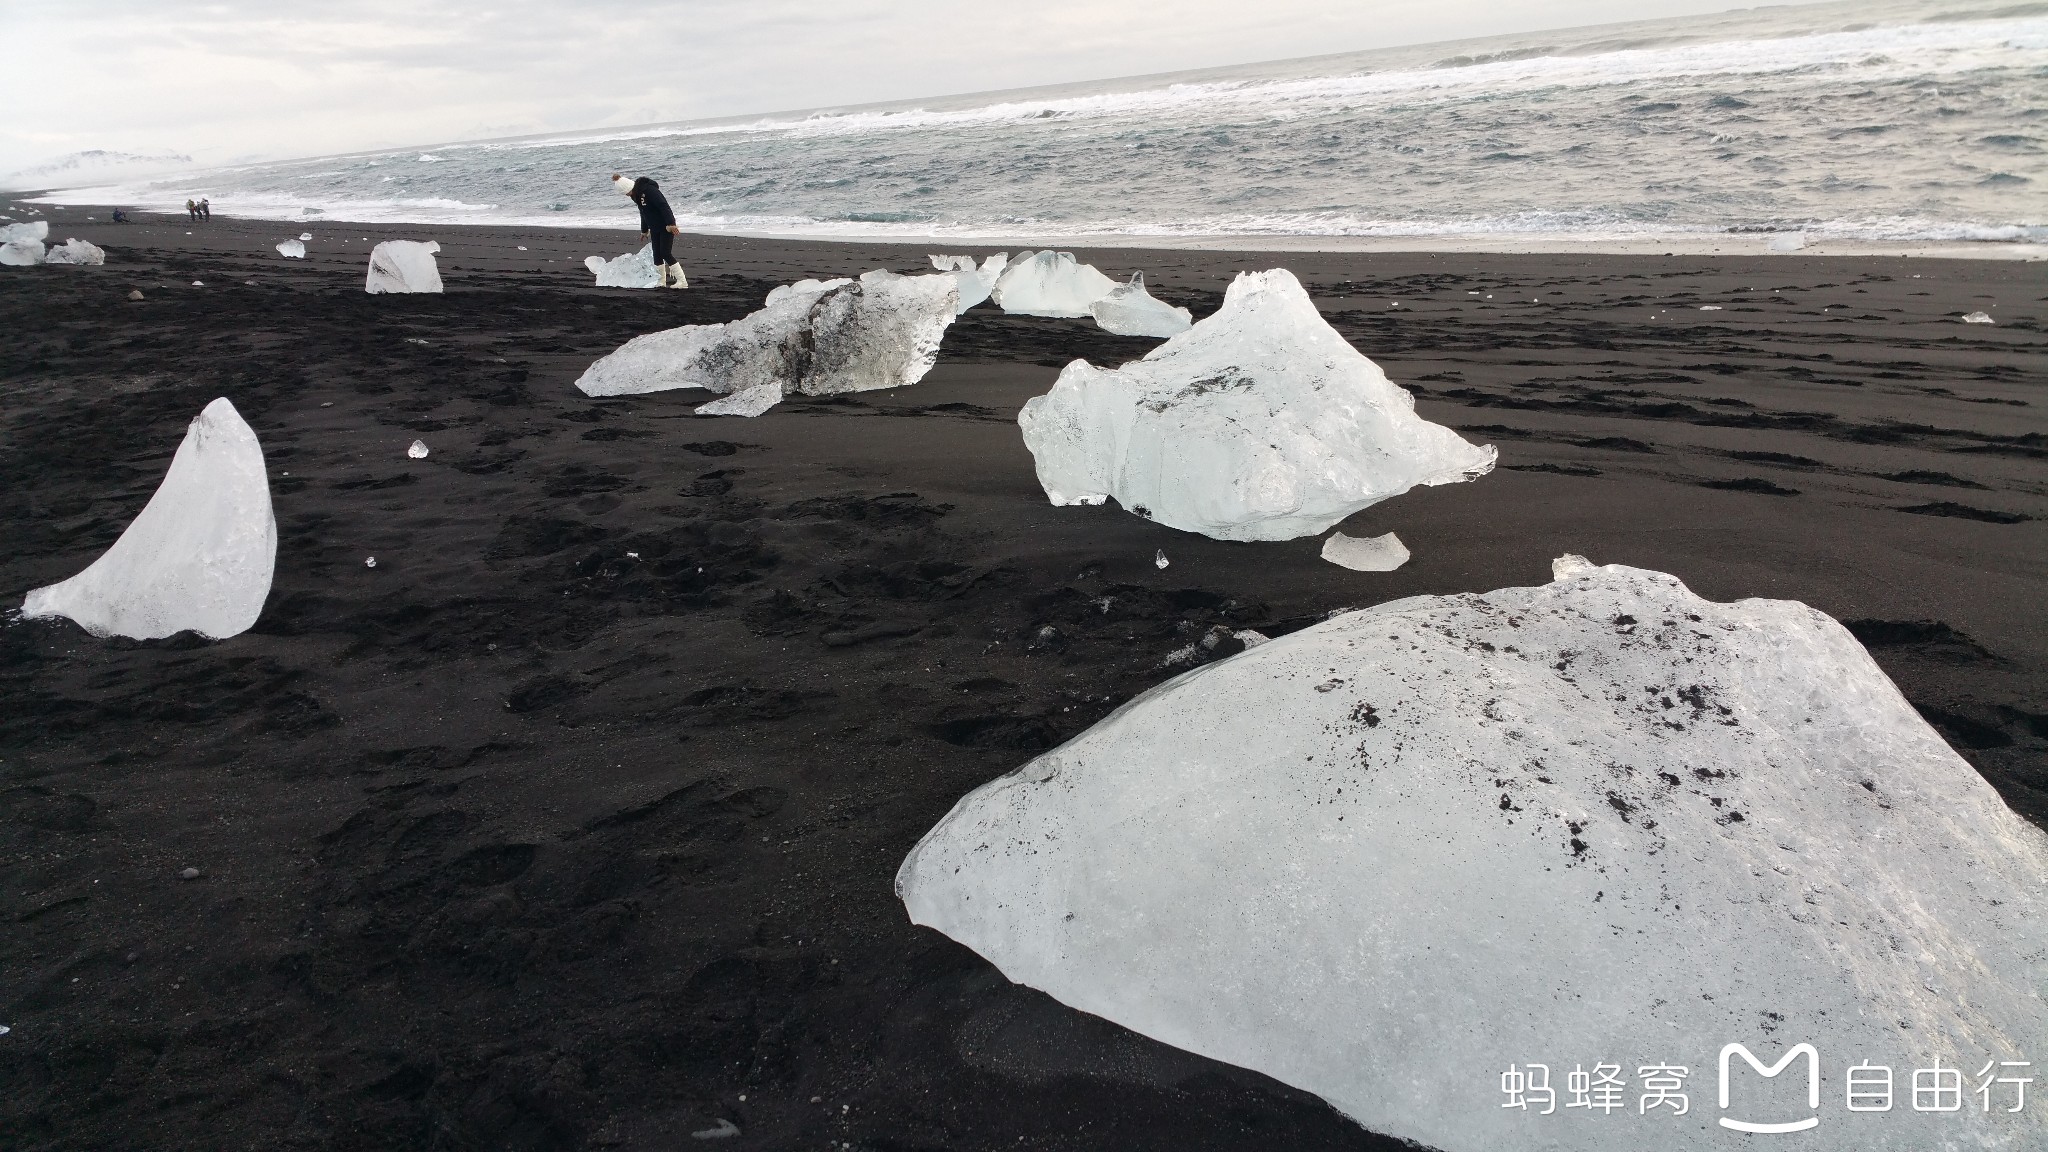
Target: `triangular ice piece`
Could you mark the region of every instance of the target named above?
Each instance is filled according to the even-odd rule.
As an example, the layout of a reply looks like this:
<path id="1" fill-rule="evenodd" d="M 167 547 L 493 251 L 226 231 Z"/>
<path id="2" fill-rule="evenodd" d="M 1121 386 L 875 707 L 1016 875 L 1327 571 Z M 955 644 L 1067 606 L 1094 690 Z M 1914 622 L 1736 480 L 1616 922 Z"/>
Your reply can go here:
<path id="1" fill-rule="evenodd" d="M 22 609 L 24 617 L 66 616 L 95 634 L 154 639 L 190 629 L 214 640 L 238 635 L 256 623 L 272 583 L 277 537 L 263 453 L 257 438 L 226 398 L 212 401 L 190 425 L 161 484 L 143 510 L 104 554 L 74 578 L 29 592 Z"/>

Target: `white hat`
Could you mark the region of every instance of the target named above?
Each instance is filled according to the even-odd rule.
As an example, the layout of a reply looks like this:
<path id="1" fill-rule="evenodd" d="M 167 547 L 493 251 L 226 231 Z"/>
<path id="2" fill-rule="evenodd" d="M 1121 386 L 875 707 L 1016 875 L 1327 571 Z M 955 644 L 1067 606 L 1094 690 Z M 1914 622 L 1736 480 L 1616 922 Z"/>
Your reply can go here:
<path id="1" fill-rule="evenodd" d="M 622 175 L 615 175 L 614 179 L 614 183 L 621 191 L 629 193 L 635 182 L 632 178 Z"/>

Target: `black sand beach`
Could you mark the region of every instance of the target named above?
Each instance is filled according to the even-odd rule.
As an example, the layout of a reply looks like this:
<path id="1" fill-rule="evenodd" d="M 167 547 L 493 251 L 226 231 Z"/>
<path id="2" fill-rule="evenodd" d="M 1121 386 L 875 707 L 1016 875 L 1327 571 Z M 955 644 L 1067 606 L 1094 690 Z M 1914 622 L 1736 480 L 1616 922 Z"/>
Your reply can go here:
<path id="1" fill-rule="evenodd" d="M 257 628 L 228 642 L 96 640 L 65 620 L 0 626 L 0 1002 L 0 1145 L 16 1149 L 675 1149 L 730 1120 L 729 1149 L 1390 1149 L 1308 1095 L 1141 1038 L 1009 983 L 976 955 L 908 922 L 890 887 L 903 854 L 960 797 L 1174 673 L 1161 660 L 1215 623 L 1280 635 L 1347 606 L 1545 581 L 1561 552 L 1669 571 L 1709 598 L 1797 598 L 1851 624 L 1902 690 L 2017 811 L 2048 825 L 2048 265 L 1893 258 L 1250 254 L 1108 250 L 1079 253 L 1114 277 L 1142 267 L 1157 296 L 1207 314 L 1237 269 L 1293 268 L 1344 335 L 1416 394 L 1422 415 L 1501 448 L 1496 474 L 1383 502 L 1343 526 L 1356 536 L 1397 530 L 1415 558 L 1394 574 L 1354 574 L 1318 559 L 1319 540 L 1232 545 L 1171 531 L 1115 508 L 1048 507 L 1013 418 L 1072 358 L 1118 364 L 1155 343 L 980 307 L 952 327 L 935 371 L 913 388 L 786 404 L 755 420 L 695 418 L 696 391 L 592 402 L 571 383 L 588 363 L 639 332 L 745 315 L 780 281 L 925 265 L 926 246 L 684 237 L 689 292 L 595 290 L 581 257 L 627 250 L 630 234 L 225 221 L 109 226 L 104 209 L 59 210 L 52 231 L 105 245 L 107 267 L 0 268 L 0 595 L 18 597 L 90 563 L 149 498 L 192 416 L 227 395 L 263 439 L 281 535 L 275 585 Z M 369 296 L 361 288 L 371 241 L 438 238 L 446 296 Z M 313 231 L 303 263 L 270 245 Z"/>

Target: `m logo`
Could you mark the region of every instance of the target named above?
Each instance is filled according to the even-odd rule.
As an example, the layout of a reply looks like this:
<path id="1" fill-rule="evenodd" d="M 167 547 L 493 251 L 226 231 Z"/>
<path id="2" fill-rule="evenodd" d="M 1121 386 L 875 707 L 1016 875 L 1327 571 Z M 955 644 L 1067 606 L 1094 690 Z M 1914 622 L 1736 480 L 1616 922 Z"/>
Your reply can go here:
<path id="1" fill-rule="evenodd" d="M 1730 1105 L 1730 1057 L 1738 1053 L 1757 1073 L 1767 1078 L 1774 1078 L 1802 1054 L 1807 1059 L 1808 1089 L 1808 1106 L 1817 1112 L 1819 1105 L 1818 1051 L 1810 1043 L 1802 1043 L 1792 1048 L 1775 1064 L 1767 1067 L 1741 1043 L 1729 1043 L 1721 1050 L 1719 1058 L 1719 1107 L 1725 1111 Z M 1737 1120 L 1724 1116 L 1719 1119 L 1720 1126 L 1742 1132 L 1766 1134 L 1795 1132 L 1813 1128 L 1819 1124 L 1818 1114 L 1801 1120 L 1776 1123 L 1763 1123 Z"/>

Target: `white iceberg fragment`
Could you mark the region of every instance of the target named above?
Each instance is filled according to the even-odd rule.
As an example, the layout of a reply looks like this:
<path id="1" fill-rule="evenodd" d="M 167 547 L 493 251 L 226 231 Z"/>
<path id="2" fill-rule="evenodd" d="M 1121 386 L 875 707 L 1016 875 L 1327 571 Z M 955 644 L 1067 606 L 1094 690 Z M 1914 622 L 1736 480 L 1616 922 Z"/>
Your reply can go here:
<path id="1" fill-rule="evenodd" d="M 300 241 L 311 241 L 313 238 L 313 234 L 309 233 L 301 233 L 298 238 Z"/>
<path id="2" fill-rule="evenodd" d="M 275 248 L 282 257 L 296 259 L 303 259 L 306 255 L 306 247 L 304 241 L 287 239 L 276 244 Z"/>
<path id="3" fill-rule="evenodd" d="M 998 253 L 985 259 L 977 269 L 972 255 L 929 255 L 929 259 L 935 268 L 954 277 L 960 293 L 958 312 L 962 313 L 987 300 L 1008 262 L 1008 253 Z"/>
<path id="4" fill-rule="evenodd" d="M 1134 336 L 1172 337 L 1188 330 L 1193 323 L 1189 309 L 1169 305 L 1151 296 L 1145 288 L 1142 272 L 1134 272 L 1129 282 L 1092 303 L 1089 310 L 1101 328 L 1114 334 Z"/>
<path id="5" fill-rule="evenodd" d="M 277 538 L 263 454 L 257 437 L 226 398 L 218 398 L 193 420 L 162 482 L 146 506 L 110 548 L 76 577 L 29 592 L 21 610 L 24 617 L 66 616 L 96 635 L 154 639 L 190 629 L 214 640 L 238 635 L 255 624 L 271 586 Z"/>
<path id="6" fill-rule="evenodd" d="M 0 226 L 0 244 L 9 244 L 28 241 L 34 241 L 39 244 L 46 242 L 49 234 L 49 225 L 47 221 L 39 221 L 13 223 Z"/>
<path id="7" fill-rule="evenodd" d="M 430 450 L 423 440 L 415 439 L 407 449 L 407 456 L 411 459 L 422 459 L 429 456 Z"/>
<path id="8" fill-rule="evenodd" d="M 730 394 L 773 385 L 776 394 L 818 395 L 898 387 L 920 380 L 934 363 L 944 331 L 956 316 L 956 288 L 950 276 L 902 276 L 878 269 L 854 281 L 809 281 L 776 289 L 763 309 L 728 324 L 687 326 L 637 337 L 587 368 L 576 385 L 589 396 L 610 396 L 692 387 Z M 768 392 L 758 390 L 738 407 L 758 403 Z"/>
<path id="9" fill-rule="evenodd" d="M 1043 251 L 1036 253 L 1022 253 L 1002 271 L 991 292 L 991 299 L 1007 313 L 1052 317 L 1089 317 L 1091 304 L 1118 288 L 1117 284 L 1092 266 L 1078 263 L 1073 253 Z"/>
<path id="10" fill-rule="evenodd" d="M 0 243 L 0 265 L 13 266 L 31 266 L 42 262 L 45 252 L 45 246 L 40 239 L 25 237 Z"/>
<path id="11" fill-rule="evenodd" d="M 365 291 L 372 294 L 389 293 L 442 293 L 443 287 L 434 255 L 441 249 L 437 241 L 422 242 L 397 240 L 378 242 L 371 252 Z"/>
<path id="12" fill-rule="evenodd" d="M 105 253 L 103 249 L 87 241 L 76 238 L 67 238 L 64 244 L 50 247 L 44 258 L 44 263 L 83 266 L 100 266 L 105 264 Z"/>
<path id="13" fill-rule="evenodd" d="M 1767 241 L 1767 251 L 1774 253 L 1789 253 L 1803 250 L 1807 245 L 1807 238 L 1803 232 L 1773 234 Z"/>
<path id="14" fill-rule="evenodd" d="M 1410 552 L 1396 534 L 1391 532 L 1372 538 L 1354 538 L 1337 531 L 1325 540 L 1320 554 L 1324 560 L 1355 571 L 1374 572 L 1392 572 L 1410 560 Z"/>
<path id="15" fill-rule="evenodd" d="M 1994 324 L 1995 320 L 1983 311 L 1976 311 L 1965 315 L 1961 318 L 1962 322 L 1972 324 Z"/>
<path id="16" fill-rule="evenodd" d="M 585 266 L 596 276 L 596 287 L 635 288 L 657 288 L 662 286 L 660 278 L 652 259 L 652 248 L 650 244 L 642 247 L 638 252 L 619 256 L 610 260 L 597 256 L 586 257 Z"/>
<path id="17" fill-rule="evenodd" d="M 780 403 L 783 398 L 783 390 L 780 381 L 768 380 L 737 389 L 717 400 L 698 406 L 693 412 L 700 416 L 722 416 L 757 417 Z"/>
<path id="18" fill-rule="evenodd" d="M 1414 414 L 1412 397 L 1327 324 L 1291 272 L 1280 269 L 1238 276 L 1219 311 L 1135 361 L 1109 371 L 1075 360 L 1064 369 L 1048 394 L 1028 400 L 1018 417 L 1042 487 L 1055 505 L 1091 503 L 1104 494 L 1169 527 L 1229 540 L 1282 540 L 1325 531 L 1354 512 L 1416 487 L 1472 480 L 1492 470 L 1496 454 Z"/>
<path id="19" fill-rule="evenodd" d="M 1170 563 L 1169 559 L 1161 548 L 1155 551 L 1155 557 L 1154 561 L 1157 568 L 1162 570 L 1168 567 Z"/>
<path id="20" fill-rule="evenodd" d="M 896 882 L 909 916 L 978 951 L 1011 979 L 1153 1038 L 1312 1091 L 1372 1131 L 1451 1152 L 1538 1147 L 1600 1152 L 1698 1152 L 1731 1146 L 1713 1118 L 1772 1123 L 1808 1117 L 1805 1067 L 1773 1110 L 1741 1063 L 1732 1107 L 1716 1108 L 1716 1057 L 1733 1042 L 1770 1061 L 1806 1042 L 1817 1047 L 1835 1103 L 1796 1147 L 1831 1152 L 2048 1148 L 2048 1110 L 1973 1112 L 1967 1139 L 1951 1115 L 1904 1109 L 1866 1118 L 1842 1110 L 1842 1071 L 1859 1060 L 1911 1069 L 1932 1060 L 2034 1059 L 2048 1028 L 2048 837 L 2022 819 L 1923 720 L 1844 627 L 1791 601 L 1707 602 L 1661 572 L 1577 563 L 1549 586 L 1405 599 L 1353 612 L 1191 671 L 1143 694 L 1076 738 L 969 794 L 907 855 Z M 1690 1122 L 1570 1116 L 1565 1071 L 1599 1062 L 1690 1067 Z M 1558 1117 L 1503 1106 L 1502 1075 L 1536 1061 L 1548 1066 Z"/>

